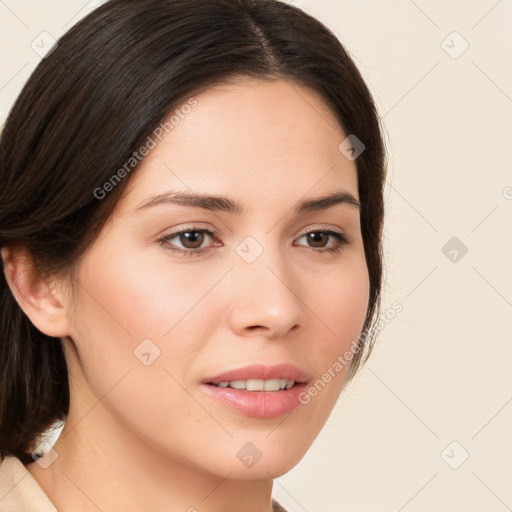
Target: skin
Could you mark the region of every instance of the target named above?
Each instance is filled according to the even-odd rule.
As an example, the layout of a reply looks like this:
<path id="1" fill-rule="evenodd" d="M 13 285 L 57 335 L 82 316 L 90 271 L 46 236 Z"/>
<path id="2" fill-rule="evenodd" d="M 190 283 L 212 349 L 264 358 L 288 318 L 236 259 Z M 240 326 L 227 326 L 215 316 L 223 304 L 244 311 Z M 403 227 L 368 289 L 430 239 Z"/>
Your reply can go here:
<path id="1" fill-rule="evenodd" d="M 72 277 L 46 280 L 32 268 L 23 247 L 2 249 L 7 280 L 24 311 L 40 331 L 63 340 L 70 376 L 71 405 L 68 420 L 54 448 L 59 456 L 46 470 L 34 462 L 25 466 L 60 511 L 178 511 L 221 512 L 238 511 L 269 512 L 273 479 L 289 471 L 301 460 L 328 418 L 341 391 L 348 369 L 347 365 L 308 405 L 299 405 L 289 414 L 269 419 L 249 418 L 216 402 L 200 389 L 199 382 L 205 377 L 253 363 L 291 363 L 307 371 L 314 383 L 351 345 L 361 331 L 368 304 L 369 283 L 358 209 L 343 203 L 322 211 L 294 215 L 293 208 L 300 200 L 314 198 L 342 189 L 358 198 L 356 163 L 346 158 L 337 148 L 347 135 L 319 96 L 295 83 L 282 80 L 271 83 L 245 79 L 196 94 L 198 105 L 145 157 L 108 222 L 76 268 L 75 296 L 70 285 Z M 245 209 L 241 216 L 176 205 L 162 205 L 131 212 L 149 196 L 171 190 L 231 196 Z M 219 231 L 218 238 L 204 237 L 202 255 L 189 257 L 173 252 L 156 241 L 183 226 Z M 337 244 L 332 236 L 314 244 L 303 235 L 314 228 L 339 230 L 351 239 L 337 254 L 319 251 Z M 249 235 L 264 249 L 261 255 L 249 265 L 234 249 Z M 147 337 L 159 348 L 161 354 L 147 367 L 132 352 Z M 263 455 L 251 469 L 242 464 L 236 453 L 251 441 Z M 167 243 L 179 249 L 193 246 L 179 235 Z"/>

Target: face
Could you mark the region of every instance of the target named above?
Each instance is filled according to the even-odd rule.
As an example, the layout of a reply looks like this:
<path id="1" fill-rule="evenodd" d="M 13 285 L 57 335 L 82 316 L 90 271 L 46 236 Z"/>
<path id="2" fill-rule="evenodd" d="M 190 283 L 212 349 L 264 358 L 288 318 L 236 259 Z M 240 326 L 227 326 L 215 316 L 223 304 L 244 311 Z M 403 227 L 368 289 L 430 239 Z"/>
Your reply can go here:
<path id="1" fill-rule="evenodd" d="M 100 401 L 109 425 L 119 436 L 144 446 L 176 462 L 217 475 L 244 479 L 278 477 L 298 463 L 322 428 L 339 396 L 349 367 L 338 362 L 361 331 L 368 304 L 369 282 L 357 205 L 345 199 L 358 198 L 356 165 L 337 148 L 347 136 L 320 97 L 295 83 L 284 81 L 270 83 L 246 80 L 213 88 L 194 96 L 196 103 L 158 140 L 137 169 L 108 223 L 77 267 L 76 305 L 69 307 L 70 339 L 64 340 L 72 377 L 72 404 L 79 404 L 81 395 L 91 394 Z M 184 194 L 223 197 L 229 200 L 186 201 Z M 337 193 L 338 200 L 320 204 L 304 203 Z"/>

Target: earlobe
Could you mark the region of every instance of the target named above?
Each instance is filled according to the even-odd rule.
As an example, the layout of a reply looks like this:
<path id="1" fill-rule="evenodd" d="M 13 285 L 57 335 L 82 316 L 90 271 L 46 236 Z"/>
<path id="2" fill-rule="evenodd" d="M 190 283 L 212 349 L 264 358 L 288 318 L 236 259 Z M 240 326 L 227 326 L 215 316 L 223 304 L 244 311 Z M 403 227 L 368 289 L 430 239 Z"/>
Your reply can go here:
<path id="1" fill-rule="evenodd" d="M 69 336 L 69 323 L 64 301 L 56 292 L 52 283 L 42 275 L 27 248 L 21 245 L 0 248 L 5 278 L 13 295 L 21 308 L 36 328 L 48 336 L 57 337 Z"/>

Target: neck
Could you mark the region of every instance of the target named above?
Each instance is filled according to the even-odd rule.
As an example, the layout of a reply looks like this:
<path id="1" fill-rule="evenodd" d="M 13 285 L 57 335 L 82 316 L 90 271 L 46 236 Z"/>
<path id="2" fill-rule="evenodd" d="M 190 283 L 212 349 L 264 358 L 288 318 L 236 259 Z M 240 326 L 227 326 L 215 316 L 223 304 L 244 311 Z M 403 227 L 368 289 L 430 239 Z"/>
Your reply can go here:
<path id="1" fill-rule="evenodd" d="M 36 462 L 28 464 L 27 468 L 60 512 L 136 511 L 145 510 L 158 512 L 172 510 L 187 512 L 228 512 L 242 510 L 250 512 L 268 512 L 272 510 L 271 503 L 272 479 L 249 480 L 229 479 L 229 475 L 215 475 L 165 456 L 157 448 L 144 444 L 131 433 L 119 430 L 119 425 L 98 402 L 96 406 L 79 411 L 77 407 L 71 407 L 66 423 L 54 447 L 58 455 L 54 462 L 45 470 Z"/>

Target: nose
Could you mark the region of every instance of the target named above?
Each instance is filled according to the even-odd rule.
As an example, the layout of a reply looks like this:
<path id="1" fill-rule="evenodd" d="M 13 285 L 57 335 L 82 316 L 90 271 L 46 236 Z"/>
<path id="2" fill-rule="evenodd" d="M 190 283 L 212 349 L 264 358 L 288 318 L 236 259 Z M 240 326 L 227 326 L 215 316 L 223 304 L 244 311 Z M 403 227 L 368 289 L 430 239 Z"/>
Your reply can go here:
<path id="1" fill-rule="evenodd" d="M 284 338 L 292 332 L 304 328 L 307 319 L 306 312 L 306 307 L 300 291 L 301 281 L 297 273 L 286 263 L 285 257 L 276 249 L 271 252 L 268 247 L 256 261 L 249 263 L 241 259 L 235 263 L 235 268 L 230 273 L 227 285 L 229 292 L 228 306 L 230 326 L 233 332 L 240 336 L 262 336 L 272 339 Z"/>

